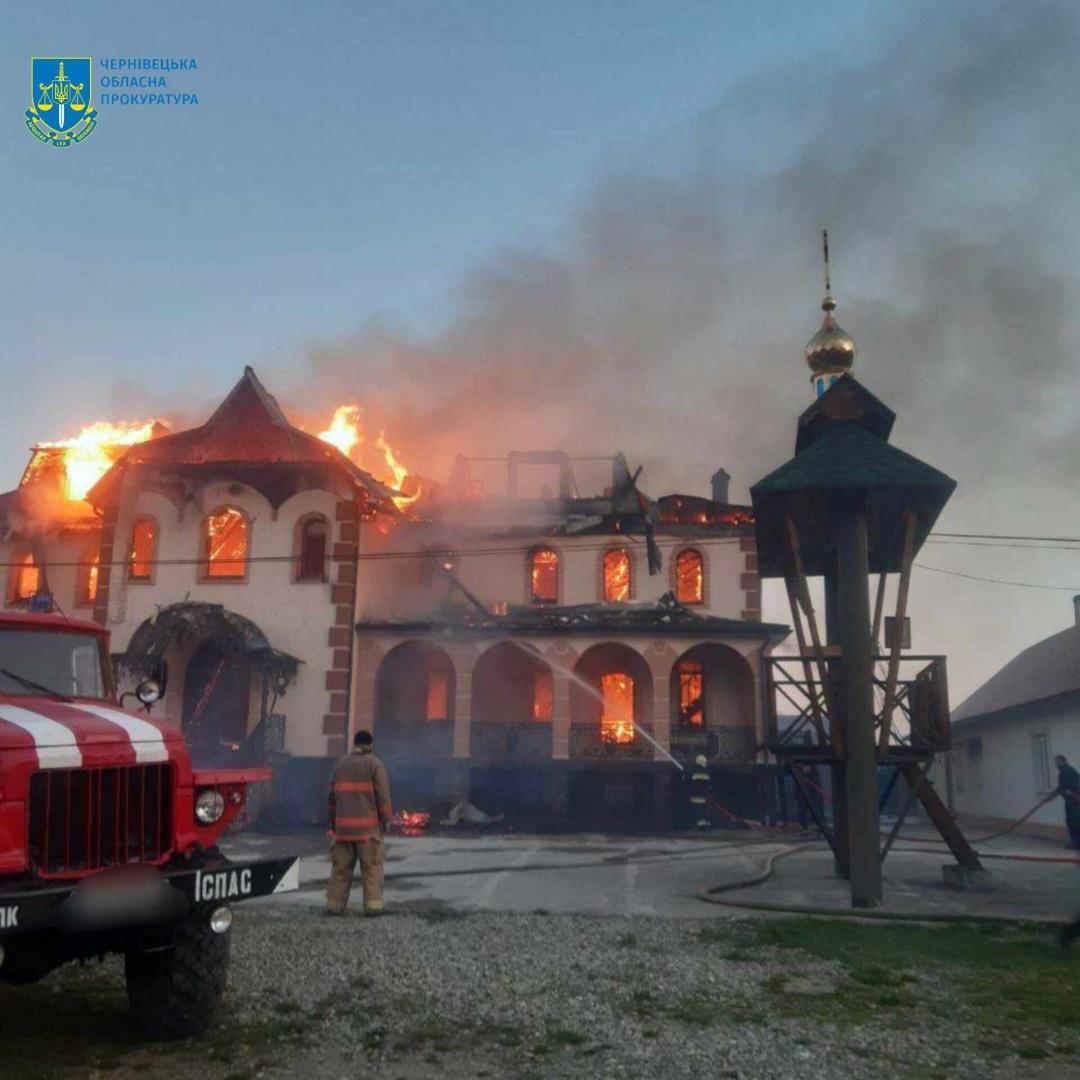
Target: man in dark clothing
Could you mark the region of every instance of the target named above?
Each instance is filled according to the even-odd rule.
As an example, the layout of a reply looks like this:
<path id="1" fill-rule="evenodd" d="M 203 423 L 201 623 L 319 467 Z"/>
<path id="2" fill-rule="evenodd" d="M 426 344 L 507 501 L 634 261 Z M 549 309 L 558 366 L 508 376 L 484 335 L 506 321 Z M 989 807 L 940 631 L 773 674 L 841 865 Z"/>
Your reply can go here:
<path id="1" fill-rule="evenodd" d="M 1066 823 L 1070 836 L 1070 846 L 1080 849 L 1080 772 L 1068 763 L 1064 755 L 1056 755 L 1055 760 L 1059 778 L 1057 793 L 1063 797 L 1065 804 Z M 1074 921 L 1063 929 L 1060 939 L 1063 948 L 1068 949 L 1080 935 L 1080 915 Z"/>
<path id="2" fill-rule="evenodd" d="M 1069 834 L 1071 847 L 1080 848 L 1080 772 L 1069 764 L 1065 756 L 1058 754 L 1054 758 L 1058 771 L 1058 783 L 1057 792 L 1064 799 L 1066 824 Z"/>
<path id="3" fill-rule="evenodd" d="M 372 752 L 373 737 L 370 732 L 362 730 L 355 734 L 353 751 L 337 762 L 329 798 L 330 831 L 334 839 L 331 851 L 331 871 L 327 891 L 327 914 L 344 915 L 347 905 L 356 863 L 362 866 L 363 906 L 366 915 L 380 915 L 383 908 L 383 873 L 384 857 L 383 832 L 389 823 L 392 812 L 389 779 L 384 765 Z"/>

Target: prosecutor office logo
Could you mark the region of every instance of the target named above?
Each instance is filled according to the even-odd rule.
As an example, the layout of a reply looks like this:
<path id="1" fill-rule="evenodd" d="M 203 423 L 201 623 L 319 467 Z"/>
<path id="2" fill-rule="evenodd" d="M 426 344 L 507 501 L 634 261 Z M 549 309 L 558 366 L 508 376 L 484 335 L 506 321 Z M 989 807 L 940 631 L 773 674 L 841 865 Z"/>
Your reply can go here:
<path id="1" fill-rule="evenodd" d="M 83 140 L 96 128 L 98 115 L 91 102 L 92 84 L 91 58 L 65 57 L 32 58 L 31 65 L 30 106 L 25 113 L 27 130 L 41 141 L 62 148 Z"/>

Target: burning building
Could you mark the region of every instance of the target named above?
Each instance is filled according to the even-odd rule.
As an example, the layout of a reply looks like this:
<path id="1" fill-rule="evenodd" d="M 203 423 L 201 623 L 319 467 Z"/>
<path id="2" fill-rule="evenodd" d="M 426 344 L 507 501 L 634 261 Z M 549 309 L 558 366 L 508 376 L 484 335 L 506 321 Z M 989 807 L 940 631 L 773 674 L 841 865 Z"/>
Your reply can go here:
<path id="1" fill-rule="evenodd" d="M 410 476 L 381 435 L 374 443 L 384 467 L 370 472 L 355 464 L 359 417 L 344 407 L 320 436 L 294 426 L 249 368 L 238 384 L 202 426 L 172 434 L 159 425 L 130 426 L 111 442 L 106 431 L 93 465 L 83 467 L 76 444 L 37 447 L 18 488 L 0 497 L 7 606 L 38 605 L 88 613 L 111 629 L 121 679 L 157 676 L 166 689 L 154 711 L 182 728 L 201 761 L 220 764 L 281 754 L 287 804 L 312 809 L 321 803 L 325 770 L 357 727 L 371 727 L 394 775 L 399 804 L 434 812 L 467 798 L 491 813 L 641 826 L 671 824 L 679 775 L 671 763 L 704 754 L 733 803 L 754 806 L 766 780 L 761 672 L 764 657 L 788 629 L 762 622 L 751 509 L 729 502 L 724 470 L 713 476 L 711 497 L 644 494 L 624 457 L 576 459 L 562 452 L 512 453 L 501 460 L 460 458 L 441 482 Z M 583 478 L 601 467 L 605 474 L 591 494 Z"/>

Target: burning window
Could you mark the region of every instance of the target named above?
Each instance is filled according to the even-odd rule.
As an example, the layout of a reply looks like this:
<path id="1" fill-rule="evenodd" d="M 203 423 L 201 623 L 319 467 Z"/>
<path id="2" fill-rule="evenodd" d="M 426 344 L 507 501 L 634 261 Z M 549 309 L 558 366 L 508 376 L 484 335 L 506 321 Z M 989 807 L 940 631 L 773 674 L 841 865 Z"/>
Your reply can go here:
<path id="1" fill-rule="evenodd" d="M 614 744 L 626 744 L 633 741 L 635 732 L 634 725 L 634 679 L 626 673 L 616 672 L 602 675 L 600 679 L 602 704 L 601 719 L 601 737 L 604 742 Z"/>
<path id="2" fill-rule="evenodd" d="M 532 715 L 534 720 L 542 722 L 552 721 L 553 713 L 554 683 L 552 672 L 548 670 L 538 670 L 534 672 L 533 685 L 533 692 Z"/>
<path id="3" fill-rule="evenodd" d="M 152 580 L 157 538 L 157 525 L 151 518 L 138 518 L 133 525 L 128 575 L 130 580 L 147 581 Z"/>
<path id="4" fill-rule="evenodd" d="M 554 603 L 558 601 L 558 554 L 550 549 L 540 549 L 532 553 L 530 557 L 531 594 L 533 602 Z"/>
<path id="5" fill-rule="evenodd" d="M 79 565 L 77 579 L 77 603 L 84 606 L 92 605 L 97 598 L 100 576 L 100 553 L 95 550 L 85 555 Z"/>
<path id="6" fill-rule="evenodd" d="M 630 601 L 630 580 L 631 566 L 629 554 L 625 550 L 615 549 L 605 553 L 603 563 L 604 589 L 604 598 L 605 602 L 618 603 Z"/>
<path id="7" fill-rule="evenodd" d="M 684 604 L 700 604 L 704 602 L 704 564 L 702 555 L 696 549 L 685 549 L 677 555 L 675 568 L 677 601 Z"/>
<path id="8" fill-rule="evenodd" d="M 40 583 L 40 571 L 31 552 L 15 558 L 11 581 L 11 600 L 17 602 L 24 602 L 30 600 L 38 591 Z"/>
<path id="9" fill-rule="evenodd" d="M 210 578 L 223 579 L 235 579 L 245 577 L 249 542 L 249 527 L 247 519 L 239 510 L 227 507 L 207 517 L 204 527 L 204 539 L 206 558 L 205 575 Z"/>
<path id="10" fill-rule="evenodd" d="M 328 537 L 328 528 L 325 518 L 318 516 L 304 519 L 300 526 L 297 581 L 326 581 L 326 561 Z"/>
<path id="11" fill-rule="evenodd" d="M 448 673 L 444 670 L 434 668 L 428 670 L 426 688 L 426 719 L 432 721 L 449 719 L 449 692 L 450 682 Z"/>
<path id="12" fill-rule="evenodd" d="M 704 695 L 704 676 L 701 662 L 693 659 L 681 660 L 677 667 L 679 702 L 678 722 L 682 726 L 700 728 L 704 726 L 705 720 Z"/>

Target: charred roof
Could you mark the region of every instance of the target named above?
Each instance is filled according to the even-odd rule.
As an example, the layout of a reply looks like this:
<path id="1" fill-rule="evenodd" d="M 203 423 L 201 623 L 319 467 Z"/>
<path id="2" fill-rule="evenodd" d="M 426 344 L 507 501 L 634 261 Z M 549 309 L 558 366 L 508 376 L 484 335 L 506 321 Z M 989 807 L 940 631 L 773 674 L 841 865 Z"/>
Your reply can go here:
<path id="1" fill-rule="evenodd" d="M 182 487 L 194 482 L 212 482 L 217 479 L 245 482 L 263 492 L 273 505 L 278 505 L 296 491 L 313 484 L 328 472 L 379 501 L 390 498 L 391 491 L 332 445 L 290 424 L 275 398 L 267 391 L 251 367 L 246 367 L 241 378 L 204 425 L 135 445 L 125 451 L 111 470 L 88 492 L 87 500 L 98 507 L 116 500 L 122 475 L 131 468 L 155 468 Z"/>

